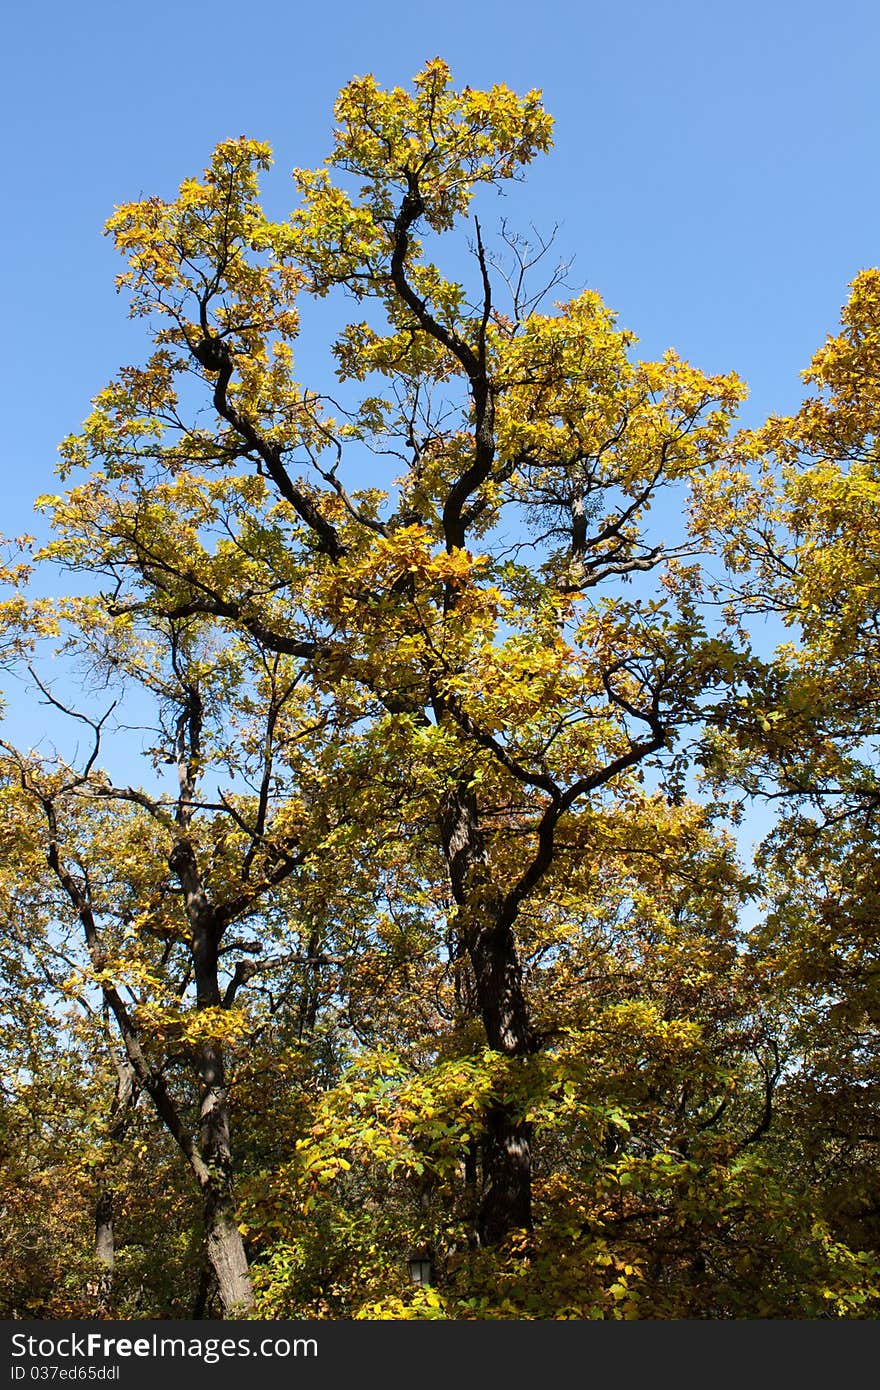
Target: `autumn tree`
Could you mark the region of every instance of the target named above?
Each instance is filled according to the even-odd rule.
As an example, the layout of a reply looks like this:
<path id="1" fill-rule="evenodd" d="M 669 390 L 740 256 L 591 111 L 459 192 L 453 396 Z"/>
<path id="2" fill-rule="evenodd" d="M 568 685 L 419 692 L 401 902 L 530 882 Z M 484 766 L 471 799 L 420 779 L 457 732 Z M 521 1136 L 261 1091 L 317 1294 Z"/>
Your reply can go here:
<path id="1" fill-rule="evenodd" d="M 455 1315 L 470 1316 L 502 1268 L 515 1315 L 530 1307 L 543 1270 L 532 1195 L 548 1233 L 577 1247 L 556 1304 L 577 1316 L 691 1312 L 700 1300 L 733 1317 L 749 1241 L 776 1251 L 791 1210 L 782 1186 L 775 1217 L 763 1223 L 756 1207 L 763 1179 L 749 1156 L 767 1135 L 782 1067 L 742 964 L 735 913 L 750 891 L 724 826 L 724 784 L 838 777 L 866 804 L 864 721 L 836 742 L 804 716 L 834 648 L 848 710 L 868 710 L 872 696 L 841 634 L 869 620 L 866 608 L 809 628 L 804 652 L 763 661 L 748 649 L 745 615 L 763 602 L 809 615 L 826 547 L 798 543 L 799 575 L 772 528 L 799 525 L 797 469 L 775 513 L 772 483 L 754 484 L 753 460 L 808 448 L 808 419 L 732 447 L 729 433 L 744 388 L 735 376 L 707 376 L 672 353 L 647 363 L 595 291 L 570 292 L 548 262 L 553 238 L 531 245 L 494 215 L 490 197 L 550 147 L 551 123 L 537 92 L 456 90 L 438 58 L 405 90 L 356 77 L 338 97 L 333 151 L 320 169 L 295 171 L 296 207 L 284 222 L 265 216 L 258 186 L 271 152 L 254 139 L 226 140 L 175 196 L 120 205 L 107 226 L 126 262 L 118 281 L 152 343 L 141 365 L 123 367 L 61 450 L 64 491 L 41 500 L 54 531 L 36 561 L 88 579 L 89 597 L 11 599 L 3 609 L 8 658 L 89 743 L 55 756 L 6 745 L 3 776 L 24 870 L 6 896 L 72 950 L 74 988 L 111 1038 L 112 1055 L 174 1146 L 203 1212 L 207 1262 L 226 1314 L 251 1306 L 250 1247 L 260 1262 L 264 1310 L 351 1315 L 350 1267 L 369 1210 L 385 1223 L 385 1248 L 362 1247 L 378 1290 L 405 1236 L 448 1230 Z M 825 363 L 841 372 L 840 448 L 862 449 L 848 500 L 858 505 L 877 459 L 870 419 L 860 422 L 844 346 Z M 723 624 L 701 564 L 707 551 L 756 582 Z M 148 710 L 144 776 L 119 770 L 126 705 Z M 806 1301 L 836 1260 L 799 1207 Z M 47 645 L 86 688 L 71 696 L 38 665 Z M 297 363 L 331 352 L 336 379 L 313 382 Z M 718 792 L 718 805 L 690 800 L 697 762 Z M 783 1262 L 774 1309 L 791 1308 Z M 814 477 L 832 500 L 844 472 Z"/>
<path id="2" fill-rule="evenodd" d="M 98 720 L 67 708 L 44 686 L 45 702 L 86 728 L 92 745 L 79 763 L 5 747 L 3 763 L 7 850 L 15 869 L 5 885 L 7 921 L 18 923 L 33 957 L 36 923 L 49 934 L 39 956 L 47 986 L 63 1004 L 79 1003 L 83 1027 L 91 1019 L 117 1072 L 116 1098 L 107 1100 L 110 1142 L 123 1143 L 127 1109 L 138 1094 L 151 1106 L 176 1148 L 202 1199 L 208 1269 L 226 1313 L 248 1308 L 251 1294 L 245 1249 L 235 1216 L 228 1055 L 259 1031 L 273 990 L 295 999 L 315 986 L 302 980 L 327 967 L 326 920 L 309 921 L 305 886 L 291 902 L 291 881 L 310 872 L 311 856 L 334 855 L 343 880 L 335 909 L 344 921 L 344 901 L 359 894 L 356 863 L 342 871 L 345 815 L 335 816 L 335 794 L 324 786 L 334 763 L 332 717 L 313 701 L 286 657 L 230 644 L 216 651 L 191 621 L 173 620 L 152 628 L 113 619 L 108 626 L 89 601 L 74 601 L 65 613 L 37 604 L 23 645 L 48 625 L 60 652 L 87 662 L 94 678 L 109 672 L 123 696 L 128 683 L 153 700 L 155 740 L 146 753 L 153 766 L 173 769 L 173 787 L 116 784 L 98 763 L 113 705 Z M 106 1186 L 97 1203 L 97 1254 L 112 1265 L 112 1189 Z M 321 881 L 324 908 L 334 901 L 330 870 Z M 243 1010 L 240 992 L 248 986 L 255 1002 Z M 207 776 L 227 779 L 205 792 Z"/>
<path id="3" fill-rule="evenodd" d="M 414 92 L 382 91 L 371 77 L 353 80 L 338 99 L 335 148 L 324 168 L 295 174 L 301 203 L 285 223 L 269 222 L 257 201 L 257 173 L 268 165 L 268 148 L 246 139 L 222 144 L 202 180 L 186 180 L 174 202 L 151 199 L 119 208 L 109 226 L 129 265 L 120 282 L 154 330 L 155 350 L 143 368 L 128 368 L 100 395 L 83 432 L 64 445 L 64 471 L 87 469 L 87 478 L 51 505 L 58 537 L 47 553 L 64 564 L 109 576 L 102 610 L 110 623 L 147 611 L 169 624 L 200 618 L 300 663 L 331 701 L 350 701 L 359 736 L 377 766 L 429 764 L 423 788 L 450 895 L 450 920 L 491 1050 L 525 1060 L 544 1046 L 523 979 L 521 952 L 550 867 L 583 813 L 604 802 L 623 803 L 643 769 L 663 763 L 697 722 L 707 691 L 732 679 L 733 653 L 701 624 L 692 574 L 674 564 L 681 547 L 648 528 L 648 513 L 715 462 L 742 390 L 735 377 L 707 377 L 670 353 L 658 364 L 632 360 L 632 338 L 590 290 L 544 311 L 525 290 L 529 252 L 508 232 L 493 252 L 476 217 L 470 235 L 475 290 L 443 274 L 431 257 L 465 225 L 475 194 L 511 178 L 550 144 L 550 122 L 536 93 L 454 91 L 445 65 L 436 59 L 416 79 Z M 484 1115 L 479 1237 L 490 1244 L 531 1223 L 531 1129 L 515 1108 L 501 1102 Z M 369 317 L 343 324 L 332 343 L 343 400 L 297 382 L 292 372 L 299 299 L 341 290 L 365 307 Z M 378 487 L 354 488 L 345 479 L 371 456 L 392 457 L 401 472 Z"/>
<path id="4" fill-rule="evenodd" d="M 880 272 L 870 268 L 854 278 L 838 332 L 828 337 L 803 375 L 810 392 L 797 412 L 740 435 L 729 459 L 704 484 L 699 514 L 723 544 L 730 566 L 730 605 L 744 621 L 768 613 L 787 630 L 787 640 L 757 666 L 751 694 L 726 711 L 708 764 L 717 777 L 774 803 L 781 814 L 758 859 L 765 879 L 765 919 L 754 939 L 768 998 L 780 1012 L 798 1068 L 798 1084 L 783 1085 L 779 1094 L 790 1129 L 797 1133 L 804 1167 L 820 1176 L 828 1205 L 846 1238 L 876 1249 L 876 1187 L 871 1177 L 876 1141 L 877 1006 L 874 999 L 876 946 L 875 918 L 878 811 L 878 623 L 880 535 L 878 531 L 878 422 L 880 418 Z"/>

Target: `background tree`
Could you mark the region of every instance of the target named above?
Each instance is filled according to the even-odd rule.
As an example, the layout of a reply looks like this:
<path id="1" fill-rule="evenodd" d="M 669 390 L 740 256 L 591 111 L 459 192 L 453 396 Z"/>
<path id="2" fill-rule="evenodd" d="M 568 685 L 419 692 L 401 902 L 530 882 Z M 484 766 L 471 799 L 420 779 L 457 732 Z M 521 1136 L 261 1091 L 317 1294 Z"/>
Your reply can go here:
<path id="1" fill-rule="evenodd" d="M 814 390 L 793 418 L 772 417 L 763 428 L 741 435 L 733 458 L 705 484 L 701 514 L 724 538 L 738 614 L 771 614 L 792 636 L 755 669 L 752 691 L 726 710 L 710 764 L 717 776 L 777 803 L 782 813 L 758 856 L 765 883 L 765 918 L 753 941 L 768 1006 L 776 1012 L 792 1065 L 780 1088 L 780 1127 L 824 1197 L 834 1226 L 845 1240 L 876 1251 L 875 1186 L 877 1041 L 875 897 L 878 795 L 878 602 L 880 598 L 880 533 L 878 529 L 878 423 L 880 407 L 880 273 L 874 268 L 854 278 L 839 331 L 817 352 L 803 378 Z"/>
<path id="2" fill-rule="evenodd" d="M 123 1141 L 123 1115 L 134 1089 L 148 1101 L 176 1145 L 203 1200 L 208 1267 L 226 1312 L 250 1305 L 250 1286 L 245 1252 L 234 1214 L 231 1126 L 226 1054 L 259 1027 L 267 996 L 262 995 L 253 1012 L 241 1006 L 241 991 L 277 989 L 283 967 L 287 992 L 299 993 L 295 964 L 309 974 L 324 967 L 327 942 L 290 907 L 289 885 L 318 843 L 330 854 L 335 815 L 321 778 L 332 755 L 320 742 L 328 722 L 311 704 L 284 658 L 202 646 L 194 624 L 168 623 L 147 633 L 84 621 L 89 603 L 70 608 L 64 634 L 68 655 L 89 658 L 94 675 L 109 667 L 118 683 L 133 683 L 154 699 L 158 723 L 147 757 L 155 764 L 171 764 L 177 784 L 171 793 L 115 784 L 97 765 L 106 720 L 75 713 L 89 728 L 95 744 L 79 769 L 6 748 L 6 793 L 26 844 L 16 843 L 15 911 L 21 921 L 42 921 L 68 973 L 46 977 L 59 996 L 73 996 L 83 1010 L 113 1024 L 111 1050 L 119 1075 L 109 1135 Z M 201 790 L 208 774 L 226 775 L 232 791 L 219 786 L 212 801 Z M 100 1246 L 110 1255 L 109 1208 L 105 1207 Z M 325 912 L 333 890 L 326 874 L 321 885 Z M 309 820 L 318 840 L 308 848 L 303 833 Z M 309 780 L 291 790 L 297 763 Z M 343 894 L 355 895 L 354 871 Z M 47 701 L 67 712 L 46 688 Z"/>

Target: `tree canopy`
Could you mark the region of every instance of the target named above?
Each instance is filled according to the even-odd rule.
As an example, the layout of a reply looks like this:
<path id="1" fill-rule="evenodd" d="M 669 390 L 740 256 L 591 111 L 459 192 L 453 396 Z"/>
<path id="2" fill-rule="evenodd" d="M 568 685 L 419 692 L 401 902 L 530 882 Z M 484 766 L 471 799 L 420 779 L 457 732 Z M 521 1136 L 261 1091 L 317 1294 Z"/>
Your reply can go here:
<path id="1" fill-rule="evenodd" d="M 43 543 L 13 545 L 1 617 L 10 694 L 21 676 L 51 718 L 54 744 L 2 744 L 2 1149 L 7 1316 L 208 1316 L 420 1318 L 867 1317 L 878 1310 L 876 924 L 879 270 L 858 274 L 841 325 L 804 376 L 816 393 L 793 418 L 740 427 L 741 379 L 704 373 L 671 351 L 649 362 L 594 289 L 572 290 L 549 237 L 500 222 L 492 195 L 551 147 L 551 121 L 537 92 L 458 90 L 437 58 L 404 90 L 357 77 L 339 95 L 332 151 L 321 168 L 295 170 L 296 206 L 283 222 L 266 216 L 259 191 L 272 154 L 255 139 L 226 140 L 176 194 L 118 206 L 107 226 L 126 265 L 118 280 L 147 343 L 141 363 L 121 368 L 61 449 L 60 492 L 38 500 L 51 529 Z M 737 829 L 760 799 L 780 812 L 752 865 Z M 758 631 L 767 613 L 788 630 L 774 651 Z M 430 1280 L 412 1283 L 407 1259 L 430 1259 Z"/>

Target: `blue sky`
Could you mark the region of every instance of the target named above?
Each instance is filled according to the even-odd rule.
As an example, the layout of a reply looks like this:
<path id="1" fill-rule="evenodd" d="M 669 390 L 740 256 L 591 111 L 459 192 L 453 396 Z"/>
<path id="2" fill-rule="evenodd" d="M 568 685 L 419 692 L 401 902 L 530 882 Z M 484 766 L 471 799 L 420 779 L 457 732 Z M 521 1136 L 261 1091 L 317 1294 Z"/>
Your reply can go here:
<path id="1" fill-rule="evenodd" d="M 576 257 L 571 280 L 597 289 L 653 357 L 670 345 L 708 371 L 738 370 L 752 389 L 746 420 L 794 408 L 800 397 L 799 371 L 835 324 L 851 278 L 862 267 L 880 262 L 880 82 L 880 4 L 875 0 L 747 0 L 724 6 L 708 0 L 544 0 L 526 7 L 517 0 L 448 0 L 445 5 L 372 6 L 347 0 L 323 5 L 251 0 L 246 4 L 157 0 L 144 7 L 100 0 L 9 7 L 4 23 L 5 216 L 0 223 L 0 301 L 4 307 L 2 427 L 3 511 L 0 533 L 33 530 L 32 498 L 52 488 L 57 442 L 83 420 L 90 398 L 123 362 L 141 358 L 147 339 L 112 288 L 119 264 L 101 229 L 114 204 L 145 194 L 172 196 L 181 178 L 201 171 L 218 139 L 243 134 L 271 141 L 277 161 L 266 195 L 276 216 L 288 208 L 290 167 L 318 163 L 329 149 L 333 97 L 352 74 L 372 71 L 385 84 L 406 83 L 428 57 L 444 56 L 460 84 L 541 87 L 556 122 L 554 151 L 534 165 L 504 211 L 547 230 L 558 221 L 560 254 Z"/>
<path id="2" fill-rule="evenodd" d="M 87 414 L 88 400 L 122 361 L 138 359 L 145 341 L 112 289 L 117 257 L 100 231 L 112 205 L 144 193 L 172 194 L 183 176 L 201 171 L 216 140 L 239 133 L 270 140 L 277 154 L 269 195 L 278 213 L 286 206 L 289 168 L 319 161 L 328 150 L 332 101 L 351 75 L 372 70 L 384 84 L 405 83 L 429 56 L 443 55 L 460 83 L 541 87 L 556 122 L 555 150 L 533 167 L 514 207 L 544 227 L 560 222 L 559 251 L 576 257 L 573 278 L 599 290 L 652 356 L 670 345 L 709 371 L 737 369 L 751 385 L 750 418 L 793 406 L 799 397 L 798 372 L 835 322 L 849 281 L 859 268 L 880 261 L 880 82 L 880 7 L 875 0 L 765 0 L 723 5 L 706 0 L 578 0 L 547 0 L 528 6 L 491 0 L 381 6 L 342 0 L 323 5 L 256 0 L 243 4 L 154 0 L 149 6 L 82 0 L 74 5 L 10 6 L 4 24 L 5 183 L 9 210 L 0 225 L 0 290 L 5 316 L 2 454 L 5 534 L 28 528 L 32 495 L 51 488 L 56 445 Z"/>

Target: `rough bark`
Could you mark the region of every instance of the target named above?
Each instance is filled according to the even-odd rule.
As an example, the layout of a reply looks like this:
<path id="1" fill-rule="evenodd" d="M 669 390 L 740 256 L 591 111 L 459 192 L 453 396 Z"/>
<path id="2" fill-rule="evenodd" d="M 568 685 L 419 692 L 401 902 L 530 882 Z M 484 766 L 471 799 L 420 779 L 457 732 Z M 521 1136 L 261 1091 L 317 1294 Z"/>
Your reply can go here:
<path id="1" fill-rule="evenodd" d="M 508 1107 L 497 1106 L 486 1113 L 483 1143 L 483 1161 L 484 1183 L 478 1214 L 478 1232 L 481 1244 L 490 1246 L 500 1243 L 515 1229 L 532 1230 L 531 1190 L 532 1186 L 531 1140 L 533 1127 Z"/>
<path id="2" fill-rule="evenodd" d="M 218 1192 L 219 1185 L 207 1187 L 205 1194 L 206 1251 L 208 1261 L 215 1277 L 224 1316 L 232 1317 L 246 1313 L 253 1304 L 253 1289 L 243 1242 L 236 1223 L 231 1190 Z"/>
<path id="3" fill-rule="evenodd" d="M 215 1276 L 224 1316 L 235 1316 L 248 1311 L 254 1299 L 243 1240 L 235 1219 L 230 1112 L 222 1047 L 217 1041 L 206 1037 L 193 1051 L 199 1089 L 199 1122 L 197 1149 L 201 1164 L 200 1186 L 202 1193 L 207 1260 Z M 219 980 L 219 951 L 226 920 L 208 898 L 188 831 L 201 741 L 202 703 L 197 690 L 192 686 L 178 726 L 178 770 L 181 792 L 177 820 L 182 832 L 167 860 L 181 887 L 191 934 L 191 950 L 198 1011 L 220 1007 L 223 1002 Z"/>
<path id="4" fill-rule="evenodd" d="M 233 1183 L 233 1170 L 228 1101 L 221 1048 L 207 1042 L 198 1048 L 197 1063 L 200 1085 L 200 1111 L 199 1150 L 207 1171 L 202 1189 L 207 1258 L 215 1277 L 224 1315 L 231 1316 L 248 1311 L 253 1301 L 253 1292 L 243 1240 L 236 1222 Z"/>
<path id="5" fill-rule="evenodd" d="M 476 998 L 490 1048 L 510 1057 L 526 1057 L 536 1050 L 537 1040 L 531 1024 L 513 929 L 502 921 L 503 900 L 488 885 L 487 856 L 473 793 L 461 786 L 446 796 L 441 809 L 441 835 L 454 897 L 459 907 L 462 937 L 473 969 Z M 482 1149 L 482 1187 L 477 1214 L 477 1234 L 482 1245 L 497 1245 L 515 1229 L 531 1230 L 531 1128 L 509 1105 L 499 1104 L 486 1108 Z"/>
<path id="6" fill-rule="evenodd" d="M 95 1258 L 112 1273 L 115 1261 L 114 1232 L 114 1204 L 112 1191 L 104 1188 L 98 1196 L 95 1212 Z"/>
<path id="7" fill-rule="evenodd" d="M 253 1301 L 253 1292 L 243 1240 L 235 1219 L 230 1111 L 222 1047 L 213 1040 L 205 1040 L 196 1048 L 195 1061 L 199 1084 L 199 1119 L 198 1148 L 206 1172 L 202 1185 L 207 1258 L 215 1277 L 224 1315 L 231 1316 L 248 1311 Z M 187 904 L 193 931 L 192 951 L 198 1010 L 218 1006 L 221 1002 L 218 965 L 221 928 L 212 909 L 199 892 L 195 903 L 187 892 Z M 178 863 L 178 872 L 186 879 L 186 866 Z"/>
<path id="8" fill-rule="evenodd" d="M 115 1265 L 114 1205 L 114 1196 L 112 1190 L 108 1185 L 100 1190 L 95 1207 L 95 1228 L 94 1253 L 99 1269 L 96 1287 L 96 1300 L 98 1312 L 107 1312 L 112 1302 Z"/>
<path id="9" fill-rule="evenodd" d="M 99 1268 L 97 1284 L 97 1307 L 100 1312 L 109 1312 L 112 1308 L 115 1267 L 115 1215 L 116 1201 L 113 1175 L 137 1099 L 137 1090 L 135 1072 L 131 1064 L 113 1055 L 116 1072 L 116 1084 L 110 1112 L 109 1145 L 108 1162 L 99 1175 L 99 1189 L 95 1205 L 95 1224 L 94 1255 Z"/>

